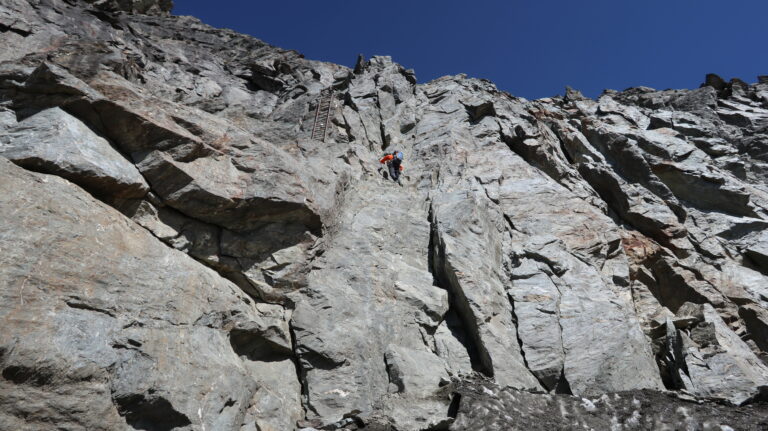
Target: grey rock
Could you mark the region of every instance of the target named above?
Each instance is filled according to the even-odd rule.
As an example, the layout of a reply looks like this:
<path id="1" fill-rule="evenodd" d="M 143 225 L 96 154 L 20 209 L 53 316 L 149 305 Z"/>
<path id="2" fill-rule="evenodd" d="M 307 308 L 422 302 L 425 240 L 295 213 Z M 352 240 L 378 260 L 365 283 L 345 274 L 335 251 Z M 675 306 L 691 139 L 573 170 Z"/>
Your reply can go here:
<path id="1" fill-rule="evenodd" d="M 734 184 L 725 176 L 716 171 L 711 170 L 707 172 L 699 168 L 693 168 L 670 162 L 656 164 L 653 168 L 654 173 L 666 184 L 678 198 L 686 200 L 705 210 L 720 210 L 742 216 L 755 216 L 755 211 L 750 202 L 750 195 L 742 186 Z"/>
<path id="2" fill-rule="evenodd" d="M 565 96 L 565 100 L 568 101 L 578 101 L 586 99 L 580 91 L 574 89 L 569 86 L 566 86 Z"/>
<path id="3" fill-rule="evenodd" d="M 432 205 L 433 221 L 436 231 L 434 235 L 435 272 L 438 279 L 456 298 L 457 312 L 468 326 L 469 336 L 477 346 L 480 366 L 504 384 L 525 388 L 541 388 L 525 365 L 520 347 L 513 336 L 517 330 L 512 319 L 512 307 L 508 299 L 498 271 L 501 267 L 502 254 L 500 234 L 493 232 L 500 228 L 500 214 L 495 217 L 484 208 L 482 203 L 468 199 L 465 193 L 443 194 L 434 200 Z M 473 276 L 479 268 L 485 276 L 481 279 Z"/>
<path id="4" fill-rule="evenodd" d="M 642 388 L 661 389 L 662 385 L 650 350 L 629 305 L 600 287 L 599 275 L 593 268 L 576 261 L 571 269 L 562 277 L 568 288 L 563 293 L 560 303 L 560 313 L 565 361 L 564 374 L 572 391 L 576 394 L 593 395 L 605 392 Z M 593 328 L 585 332 L 586 327 Z"/>
<path id="5" fill-rule="evenodd" d="M 385 352 L 384 359 L 386 363 L 392 392 L 400 392 L 414 395 L 418 397 L 424 397 L 434 392 L 442 380 L 447 380 L 448 375 L 445 362 L 431 352 L 404 348 L 394 345 L 390 345 Z"/>
<path id="6" fill-rule="evenodd" d="M 759 266 L 762 268 L 768 268 L 768 234 L 764 230 L 745 250 L 745 255 L 755 262 Z"/>
<path id="7" fill-rule="evenodd" d="M 109 11 L 123 11 L 132 13 L 136 13 L 156 15 L 164 15 L 169 13 L 173 7 L 173 0 L 84 0 L 98 8 Z"/>
<path id="8" fill-rule="evenodd" d="M 141 158 L 136 165 L 159 195 L 169 205 L 195 218 L 214 224 L 237 230 L 248 230 L 266 222 L 281 221 L 291 223 L 300 223 L 311 229 L 319 228 L 319 216 L 306 202 L 305 193 L 299 184 L 285 181 L 289 185 L 287 191 L 271 187 L 268 176 L 260 178 L 258 182 L 253 182 L 252 177 L 240 170 L 228 156 L 199 158 L 189 162 L 180 162 L 161 152 L 155 151 Z M 291 168 L 289 163 L 266 168 L 282 175 Z"/>
<path id="9" fill-rule="evenodd" d="M 713 88 L 718 91 L 721 91 L 725 89 L 727 85 L 726 81 L 716 74 L 711 73 L 706 75 L 705 81 L 701 86 L 708 86 Z"/>
<path id="10" fill-rule="evenodd" d="M 683 94 L 671 100 L 670 105 L 675 108 L 683 111 L 696 112 L 704 112 L 717 106 L 717 95 L 715 89 L 707 86 Z"/>
<path id="11" fill-rule="evenodd" d="M 3 162 L 4 211 L 0 276 L 6 278 L 3 344 L 0 428 L 147 428 L 151 422 L 178 429 L 400 429 L 531 429 L 534 418 L 551 428 L 628 426 L 642 419 L 660 427 L 718 423 L 718 408 L 693 409 L 666 401 L 662 386 L 691 401 L 689 392 L 752 404 L 764 397 L 765 311 L 768 301 L 763 234 L 768 223 L 768 85 L 713 79 L 697 90 L 656 90 L 645 87 L 606 92 L 594 101 L 568 89 L 565 96 L 528 101 L 498 90 L 491 82 L 457 74 L 418 84 L 415 73 L 383 55 L 359 60 L 354 69 L 317 61 L 228 30 L 214 29 L 191 17 L 171 17 L 167 1 L 0 1 L 0 142 L 24 142 L 25 152 L 49 154 L 24 124 L 54 130 L 38 116 L 55 114 L 63 122 L 76 122 L 88 142 L 107 152 L 86 163 L 60 145 L 42 176 Z M 393 183 L 377 171 L 382 153 L 396 149 L 406 154 L 401 183 Z M 322 93 L 333 88 L 325 141 L 310 139 Z M 478 375 L 520 388 L 577 394 L 580 399 L 472 384 Z M 626 399 L 611 409 L 601 395 L 626 390 L 650 408 L 638 409 Z M 724 410 L 737 426 L 742 410 Z"/>
<path id="12" fill-rule="evenodd" d="M 435 353 L 445 361 L 450 371 L 454 374 L 467 374 L 472 372 L 472 364 L 467 345 L 468 342 L 466 333 L 462 329 L 461 319 L 453 312 L 445 314 L 445 318 L 438 327 L 434 335 L 435 347 Z"/>
<path id="13" fill-rule="evenodd" d="M 59 175 L 81 186 L 95 195 L 122 198 L 139 198 L 145 195 L 149 189 L 146 182 L 132 163 L 127 160 L 104 139 L 96 134 L 80 121 L 58 108 L 50 108 L 27 118 L 10 127 L 0 138 L 0 154 L 19 165 L 28 169 Z"/>
<path id="14" fill-rule="evenodd" d="M 9 128 L 17 124 L 16 115 L 12 111 L 0 110 L 0 128 L 4 133 Z"/>
<path id="15" fill-rule="evenodd" d="M 14 393 L 13 399 L 6 398 L 0 420 L 4 429 L 36 429 L 53 420 L 90 429 L 111 429 L 155 423 L 170 427 L 237 428 L 259 387 L 284 398 L 278 411 L 259 409 L 253 420 L 272 423 L 285 430 L 300 414 L 298 382 L 291 361 L 287 320 L 281 308 L 268 310 L 251 302 L 238 288 L 181 253 L 168 248 L 143 229 L 65 180 L 53 176 L 30 173 L 0 158 L 1 210 L 6 221 L 0 234 L 0 247 L 4 250 L 0 272 L 4 298 L 0 318 L 4 323 L 2 342 L 3 393 Z M 282 374 L 255 374 L 248 371 L 251 362 L 275 361 L 269 355 L 289 359 Z"/>
<path id="16" fill-rule="evenodd" d="M 622 122 L 626 121 L 635 126 L 641 129 L 647 128 L 651 121 L 636 107 L 623 105 L 617 102 L 607 95 L 602 95 L 598 101 L 598 115 L 619 116 Z"/>
<path id="17" fill-rule="evenodd" d="M 754 304 L 747 304 L 739 308 L 739 315 L 744 321 L 749 331 L 750 337 L 757 345 L 761 352 L 765 352 L 768 345 L 768 312 L 761 306 Z"/>
<path id="18" fill-rule="evenodd" d="M 390 393 L 390 377 L 385 356 L 393 345 L 404 351 L 418 351 L 423 356 L 432 358 L 431 364 L 443 361 L 431 351 L 433 335 L 448 308 L 446 291 L 433 285 L 433 278 L 429 271 L 428 252 L 430 228 L 422 196 L 376 177 L 370 176 L 362 179 L 355 190 L 350 190 L 337 210 L 340 220 L 346 220 L 344 229 L 331 231 L 321 240 L 324 253 L 313 264 L 306 291 L 294 296 L 297 305 L 291 323 L 296 337 L 296 349 L 307 390 L 306 406 L 310 416 L 322 418 L 323 422 L 336 421 L 349 411 L 356 409 L 369 412 Z M 398 363 L 398 376 L 417 376 L 426 371 L 418 361 L 405 360 Z M 404 235 L 409 238 L 407 248 L 398 238 Z M 345 324 L 336 323 L 341 312 Z M 377 200 L 369 200 L 371 193 L 377 193 Z"/>
<path id="19" fill-rule="evenodd" d="M 514 304 L 514 310 L 518 325 L 518 332 L 525 354 L 527 366 L 544 386 L 547 390 L 553 390 L 560 380 L 564 364 L 564 355 L 561 329 L 559 319 L 561 295 L 558 287 L 546 272 L 540 270 L 536 262 L 530 259 L 524 259 L 519 266 L 512 271 L 513 277 L 512 287 L 508 291 Z"/>
<path id="20" fill-rule="evenodd" d="M 591 163 L 582 163 L 579 168 L 581 174 L 595 189 L 614 211 L 646 235 L 665 245 L 675 248 L 675 238 L 683 237 L 687 233 L 685 227 L 681 225 L 676 214 L 668 207 L 664 201 L 644 188 L 633 184 L 629 184 L 620 177 L 602 165 Z"/>
<path id="21" fill-rule="evenodd" d="M 768 380 L 768 369 L 740 338 L 728 328 L 709 303 L 701 307 L 702 322 L 685 333 L 668 329 L 668 347 L 675 362 L 680 383 L 686 390 L 699 396 L 721 398 L 738 405 L 748 400 L 759 392 L 757 388 L 766 384 Z"/>
<path id="22" fill-rule="evenodd" d="M 680 133 L 686 136 L 693 137 L 719 136 L 721 132 L 716 122 L 685 111 L 679 111 L 657 110 L 650 115 L 649 129 L 654 129 L 664 127 L 671 128 Z"/>

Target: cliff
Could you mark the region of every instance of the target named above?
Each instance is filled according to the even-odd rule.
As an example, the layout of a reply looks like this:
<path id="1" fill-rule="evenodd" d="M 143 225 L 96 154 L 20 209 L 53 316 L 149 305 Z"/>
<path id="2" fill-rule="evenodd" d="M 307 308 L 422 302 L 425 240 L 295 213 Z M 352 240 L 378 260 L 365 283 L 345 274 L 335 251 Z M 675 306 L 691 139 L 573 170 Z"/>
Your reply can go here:
<path id="1" fill-rule="evenodd" d="M 641 87 L 605 92 L 595 101 L 569 88 L 564 96 L 529 101 L 498 90 L 491 82 L 457 75 L 418 85 L 414 73 L 386 57 L 360 58 L 354 69 L 316 61 L 232 31 L 212 28 L 191 17 L 170 16 L 170 1 L 0 0 L 0 347 L 0 429 L 289 430 L 298 428 L 394 430 L 449 429 L 520 429 L 568 427 L 747 429 L 768 426 L 768 282 L 768 78 L 753 84 L 709 75 L 698 90 L 658 90 Z M 391 181 L 378 159 L 396 149 L 404 152 L 402 183 Z"/>

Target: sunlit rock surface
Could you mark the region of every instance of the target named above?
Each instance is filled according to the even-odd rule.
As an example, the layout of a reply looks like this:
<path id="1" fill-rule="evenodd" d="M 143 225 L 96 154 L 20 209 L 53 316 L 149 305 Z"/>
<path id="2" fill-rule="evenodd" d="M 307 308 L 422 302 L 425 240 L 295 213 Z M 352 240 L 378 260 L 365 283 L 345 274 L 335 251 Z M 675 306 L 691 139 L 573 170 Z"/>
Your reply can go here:
<path id="1" fill-rule="evenodd" d="M 768 369 L 768 78 L 753 84 L 708 75 L 700 89 L 658 91 L 643 87 L 605 92 L 595 101 L 569 88 L 565 95 L 530 102 L 498 90 L 491 82 L 456 75 L 417 85 L 415 73 L 385 57 L 360 58 L 354 69 L 316 61 L 235 32 L 211 28 L 190 17 L 169 16 L 170 1 L 0 0 L 0 325 L 0 429 L 288 430 L 293 429 L 551 429 L 555 427 L 748 429 L 765 425 Z M 389 179 L 378 159 L 397 148 L 405 154 L 401 185 Z M 311 139 L 325 110 L 329 105 L 324 139 Z"/>

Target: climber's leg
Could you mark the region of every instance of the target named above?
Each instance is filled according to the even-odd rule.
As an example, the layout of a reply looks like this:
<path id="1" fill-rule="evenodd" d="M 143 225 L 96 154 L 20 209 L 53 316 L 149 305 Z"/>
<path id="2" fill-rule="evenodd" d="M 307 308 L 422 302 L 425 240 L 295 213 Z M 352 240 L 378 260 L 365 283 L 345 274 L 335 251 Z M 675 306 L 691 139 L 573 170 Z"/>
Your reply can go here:
<path id="1" fill-rule="evenodd" d="M 390 163 L 388 163 L 389 173 L 390 173 L 390 177 L 393 181 L 397 181 L 399 177 L 399 171 Z"/>

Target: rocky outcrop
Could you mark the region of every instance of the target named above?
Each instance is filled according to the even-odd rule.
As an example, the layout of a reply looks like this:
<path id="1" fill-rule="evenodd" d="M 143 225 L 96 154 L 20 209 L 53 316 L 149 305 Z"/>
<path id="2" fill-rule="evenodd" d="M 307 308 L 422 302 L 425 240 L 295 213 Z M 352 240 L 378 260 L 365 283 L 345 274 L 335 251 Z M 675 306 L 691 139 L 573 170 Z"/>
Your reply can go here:
<path id="1" fill-rule="evenodd" d="M 768 384 L 768 199 L 764 145 L 768 140 L 768 84 L 708 77 L 700 89 L 658 91 L 644 87 L 605 92 L 595 101 L 570 88 L 564 96 L 528 101 L 498 90 L 492 83 L 457 75 L 417 85 L 415 74 L 386 57 L 360 58 L 354 69 L 310 60 L 244 35 L 209 27 L 192 18 L 168 16 L 170 1 L 0 1 L 0 120 L 0 295 L 0 428 L 124 429 L 503 429 L 682 427 L 740 428 L 765 421 L 765 389 Z M 378 161 L 384 151 L 405 153 L 402 185 L 389 180 Z M 329 106 L 325 140 L 311 139 L 315 122 Z"/>
<path id="2" fill-rule="evenodd" d="M 0 275 L 4 287 L 1 314 L 5 329 L 2 334 L 2 411 L 0 421 L 4 429 L 41 429 L 53 423 L 66 428 L 106 429 L 135 428 L 171 429 L 195 424 L 199 427 L 233 429 L 245 425 L 286 429 L 302 416 L 295 367 L 292 361 L 288 317 L 281 307 L 255 303 L 236 286 L 181 252 L 163 245 L 148 232 L 65 179 L 28 172 L 0 158 L 0 210 L 5 221 L 0 232 Z M 257 417 L 243 415 L 255 409 L 261 412 Z"/>
<path id="3" fill-rule="evenodd" d="M 0 139 L 0 155 L 27 169 L 59 175 L 99 195 L 126 199 L 143 197 L 149 190 L 147 183 L 133 164 L 126 160 L 120 153 L 110 146 L 109 142 L 92 131 L 80 121 L 58 108 L 50 108 L 33 115 L 6 129 L 5 133 Z"/>
<path id="4" fill-rule="evenodd" d="M 99 9 L 111 12 L 124 11 L 124 12 L 157 15 L 168 15 L 173 7 L 173 0 L 84 0 Z"/>

